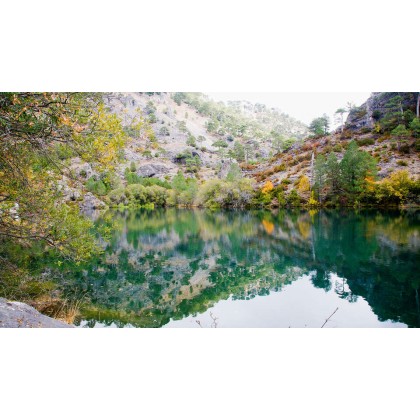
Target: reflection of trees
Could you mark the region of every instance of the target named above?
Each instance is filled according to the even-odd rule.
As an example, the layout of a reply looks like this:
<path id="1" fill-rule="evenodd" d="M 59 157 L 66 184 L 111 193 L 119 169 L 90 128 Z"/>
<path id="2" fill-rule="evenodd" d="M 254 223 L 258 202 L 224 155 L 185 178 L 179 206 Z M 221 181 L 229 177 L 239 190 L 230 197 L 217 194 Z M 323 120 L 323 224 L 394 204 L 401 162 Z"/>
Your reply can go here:
<path id="1" fill-rule="evenodd" d="M 317 271 L 312 277 L 313 286 L 328 290 L 332 288 L 342 298 L 352 302 L 363 295 L 380 319 L 398 320 L 414 326 L 419 325 L 418 280 L 413 278 L 419 253 L 419 218 L 417 213 L 340 212 L 269 212 L 261 211 L 239 212 L 234 211 L 218 212 L 170 209 L 163 210 L 114 213 L 111 218 L 118 227 L 108 242 L 102 259 L 82 268 L 73 267 L 68 286 L 72 291 L 86 293 L 90 298 L 90 305 L 85 310 L 85 319 L 99 319 L 103 322 L 130 323 L 140 326 L 159 326 L 168 322 L 170 318 L 179 319 L 188 315 L 203 312 L 221 299 L 251 299 L 258 295 L 266 295 L 310 271 Z M 331 272 L 337 273 L 337 279 L 331 282 Z"/>

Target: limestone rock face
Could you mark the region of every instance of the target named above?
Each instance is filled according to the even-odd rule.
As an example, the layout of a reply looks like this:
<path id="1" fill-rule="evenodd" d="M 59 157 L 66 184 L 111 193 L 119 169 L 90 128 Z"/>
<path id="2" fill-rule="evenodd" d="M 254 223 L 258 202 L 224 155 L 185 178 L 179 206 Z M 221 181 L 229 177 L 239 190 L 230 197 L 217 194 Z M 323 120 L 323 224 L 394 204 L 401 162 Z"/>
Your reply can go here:
<path id="1" fill-rule="evenodd" d="M 388 110 L 387 105 L 392 98 L 396 96 L 401 96 L 402 100 L 403 109 L 410 109 L 415 112 L 418 92 L 386 92 L 384 93 L 372 93 L 366 102 L 359 107 L 352 109 L 347 118 L 345 125 L 345 129 L 355 130 L 359 130 L 363 128 L 373 128 L 375 123 L 375 119 L 377 120 L 383 117 Z"/>
<path id="2" fill-rule="evenodd" d="M 49 317 L 42 314 L 32 307 L 24 303 L 8 301 L 6 299 L 0 298 L 0 327 L 7 328 L 71 328 L 73 326 Z"/>
<path id="3" fill-rule="evenodd" d="M 137 170 L 137 174 L 142 177 L 157 177 L 161 176 L 170 172 L 170 168 L 163 164 L 145 164 L 147 165 L 143 165 Z"/>
<path id="4" fill-rule="evenodd" d="M 80 203 L 80 207 L 82 211 L 93 210 L 102 209 L 106 207 L 105 203 L 93 195 L 92 193 L 88 192 L 84 197 L 82 202 Z"/>

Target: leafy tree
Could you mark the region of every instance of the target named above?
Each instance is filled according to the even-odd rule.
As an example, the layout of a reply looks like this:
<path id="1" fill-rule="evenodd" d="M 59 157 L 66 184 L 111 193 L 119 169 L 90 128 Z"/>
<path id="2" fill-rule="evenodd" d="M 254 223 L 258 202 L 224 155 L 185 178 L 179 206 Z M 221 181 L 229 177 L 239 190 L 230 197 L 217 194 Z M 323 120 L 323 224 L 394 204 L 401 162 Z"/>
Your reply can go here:
<path id="1" fill-rule="evenodd" d="M 232 149 L 232 157 L 236 159 L 239 162 L 243 162 L 245 159 L 245 151 L 243 145 L 239 142 L 237 141 L 236 140 Z"/>
<path id="2" fill-rule="evenodd" d="M 418 118 L 414 118 L 410 124 L 410 128 L 414 137 L 419 138 L 420 136 L 420 118 L 416 117 Z"/>
<path id="3" fill-rule="evenodd" d="M 274 188 L 274 186 L 272 182 L 270 181 L 266 181 L 266 182 L 261 190 L 263 194 L 267 194 L 271 192 Z"/>
<path id="4" fill-rule="evenodd" d="M 242 172 L 239 166 L 240 165 L 233 163 L 235 164 L 231 164 L 228 174 L 226 176 L 226 180 L 229 182 L 233 182 L 237 181 L 242 178 Z"/>
<path id="5" fill-rule="evenodd" d="M 157 118 L 155 114 L 155 112 L 154 114 L 153 112 L 149 114 L 148 117 L 148 121 L 152 124 L 156 123 L 157 122 Z"/>
<path id="6" fill-rule="evenodd" d="M 301 192 L 305 192 L 310 190 L 310 184 L 309 179 L 306 175 L 302 175 L 300 178 L 298 186 L 298 190 Z"/>
<path id="7" fill-rule="evenodd" d="M 289 206 L 294 207 L 300 207 L 301 203 L 300 197 L 295 189 L 292 189 L 287 197 L 287 202 Z"/>
<path id="8" fill-rule="evenodd" d="M 328 116 L 325 114 L 321 117 L 317 118 L 312 121 L 309 127 L 309 128 L 314 135 L 318 136 L 327 135 L 328 133 L 329 128 L 329 124 L 330 124 Z"/>
<path id="9" fill-rule="evenodd" d="M 326 183 L 331 189 L 332 194 L 338 194 L 341 186 L 340 184 L 341 178 L 341 169 L 340 164 L 335 153 L 330 153 L 325 163 L 325 167 Z"/>
<path id="10" fill-rule="evenodd" d="M 413 192 L 418 196 L 418 187 L 415 185 L 420 183 L 411 178 L 407 170 L 401 170 L 393 173 L 388 177 L 377 183 L 374 192 L 376 201 L 381 204 L 398 204 L 406 201 L 410 193 Z"/>
<path id="11" fill-rule="evenodd" d="M 401 144 L 401 142 L 407 139 L 410 135 L 410 131 L 406 129 L 404 125 L 403 124 L 399 124 L 396 128 L 391 131 L 391 134 L 397 139 L 398 149 L 399 150 L 400 150 Z"/>
<path id="12" fill-rule="evenodd" d="M 196 147 L 196 140 L 194 136 L 190 134 L 187 139 L 186 144 L 192 147 Z"/>
<path id="13" fill-rule="evenodd" d="M 228 146 L 227 142 L 223 140 L 219 140 L 215 141 L 212 145 L 213 147 L 217 147 L 219 149 L 219 153 L 222 148 L 227 148 Z"/>
<path id="14" fill-rule="evenodd" d="M 93 238 L 89 232 L 90 223 L 78 214 L 78 209 L 71 207 L 65 203 L 57 204 L 63 197 L 56 181 L 64 174 L 71 176 L 56 152 L 56 145 L 60 144 L 85 160 L 95 163 L 98 169 L 112 168 L 119 158 L 121 149 L 127 137 L 120 118 L 106 111 L 101 94 L 75 93 L 0 93 L 0 241 L 2 245 L 11 241 L 16 246 L 23 246 L 28 250 L 36 245 L 44 249 L 49 249 L 61 258 L 76 261 L 85 260 L 98 251 Z M 14 271 L 23 279 L 29 276 L 22 265 L 1 254 L 0 277 L 5 276 L 5 269 Z"/>
<path id="15" fill-rule="evenodd" d="M 164 126 L 160 128 L 159 133 L 162 136 L 169 136 L 170 134 L 169 129 L 165 126 Z"/>
<path id="16" fill-rule="evenodd" d="M 390 131 L 397 127 L 400 123 L 401 125 L 404 121 L 404 112 L 402 102 L 402 97 L 399 95 L 394 95 L 388 102 L 385 106 L 386 111 L 384 116 L 380 122 L 385 131 Z"/>
<path id="17" fill-rule="evenodd" d="M 178 121 L 177 124 L 178 129 L 182 132 L 186 133 L 188 130 L 186 124 L 186 122 L 184 121 Z"/>
<path id="18" fill-rule="evenodd" d="M 185 99 L 185 93 L 181 92 L 177 92 L 173 95 L 173 99 L 177 104 L 179 107 L 181 104 Z"/>
<path id="19" fill-rule="evenodd" d="M 360 193 L 366 187 L 366 177 L 374 178 L 376 175 L 376 160 L 367 152 L 358 150 L 357 142 L 351 141 L 340 164 L 342 186 L 348 194 L 353 195 L 356 193 Z"/>
<path id="20" fill-rule="evenodd" d="M 344 114 L 348 112 L 347 111 L 345 108 L 338 108 L 335 113 L 338 117 L 339 115 L 340 120 L 341 132 L 343 132 L 344 128 Z"/>

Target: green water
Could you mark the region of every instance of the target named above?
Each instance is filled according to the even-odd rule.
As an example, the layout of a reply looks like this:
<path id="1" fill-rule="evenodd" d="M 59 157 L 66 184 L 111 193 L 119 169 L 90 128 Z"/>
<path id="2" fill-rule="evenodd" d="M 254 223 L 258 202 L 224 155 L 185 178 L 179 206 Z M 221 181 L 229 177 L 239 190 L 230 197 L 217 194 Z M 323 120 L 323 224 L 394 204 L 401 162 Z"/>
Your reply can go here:
<path id="1" fill-rule="evenodd" d="M 340 211 L 218 211 L 169 209 L 165 210 L 115 212 L 106 214 L 96 221 L 97 225 L 113 223 L 111 239 L 103 243 L 104 255 L 84 267 L 71 267 L 62 286 L 67 294 L 84 297 L 85 304 L 78 324 L 83 327 L 126 326 L 145 327 L 318 327 L 338 308 L 325 327 L 420 327 L 419 276 L 420 246 L 420 212 Z"/>

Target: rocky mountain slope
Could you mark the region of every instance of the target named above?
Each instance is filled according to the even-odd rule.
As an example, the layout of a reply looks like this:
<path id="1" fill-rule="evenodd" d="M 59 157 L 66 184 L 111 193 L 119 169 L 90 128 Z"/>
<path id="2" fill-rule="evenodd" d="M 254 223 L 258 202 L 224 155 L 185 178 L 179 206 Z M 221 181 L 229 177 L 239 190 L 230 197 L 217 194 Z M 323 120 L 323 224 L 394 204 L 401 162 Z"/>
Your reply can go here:
<path id="1" fill-rule="evenodd" d="M 116 169 L 116 174 L 122 184 L 126 184 L 126 174 L 128 170 L 143 178 L 155 178 L 170 182 L 180 169 L 188 177 L 195 177 L 200 182 L 216 178 L 224 178 L 232 164 L 239 164 L 244 176 L 254 178 L 260 187 L 269 180 L 275 185 L 283 184 L 285 190 L 295 187 L 302 175 L 311 176 L 312 156 L 334 152 L 340 161 L 351 140 L 356 140 L 360 148 L 377 159 L 379 178 L 384 178 L 397 169 L 408 169 L 411 175 L 420 176 L 419 141 L 414 132 L 410 132 L 402 147 L 392 131 L 397 124 L 405 121 L 407 127 L 417 111 L 418 93 L 373 93 L 366 103 L 350 110 L 344 127 L 336 132 L 323 136 L 313 136 L 304 124 L 274 109 L 269 109 L 265 105 L 239 101 L 227 104 L 217 103 L 200 93 L 160 93 L 105 93 L 105 103 L 109 110 L 119 116 L 127 128 L 136 118 L 142 121 L 140 130 L 131 133 L 130 139 L 125 145 L 121 162 Z M 86 187 L 90 179 L 99 179 L 101 175 L 96 168 L 74 157 L 69 164 L 78 179 L 70 182 L 64 177 L 62 183 L 65 200 L 80 201 L 83 209 L 104 207 L 100 196 L 94 190 L 87 194 Z"/>
<path id="2" fill-rule="evenodd" d="M 355 140 L 361 149 L 371 154 L 378 162 L 378 179 L 384 178 L 396 170 L 407 169 L 412 176 L 420 178 L 420 142 L 413 132 L 409 132 L 400 145 L 397 137 L 392 132 L 391 128 L 398 124 L 397 118 L 399 113 L 402 122 L 407 118 L 414 118 L 417 109 L 419 97 L 417 93 L 372 93 L 369 99 L 359 107 L 353 108 L 349 113 L 343 129 L 325 136 L 309 136 L 302 143 L 298 142 L 285 151 L 274 156 L 268 161 L 262 162 L 254 167 L 250 167 L 246 174 L 255 178 L 260 185 L 269 180 L 276 186 L 281 182 L 295 184 L 303 174 L 310 177 L 312 157 L 321 154 L 327 155 L 332 152 L 336 153 L 338 160 L 341 160 L 350 141 Z"/>

